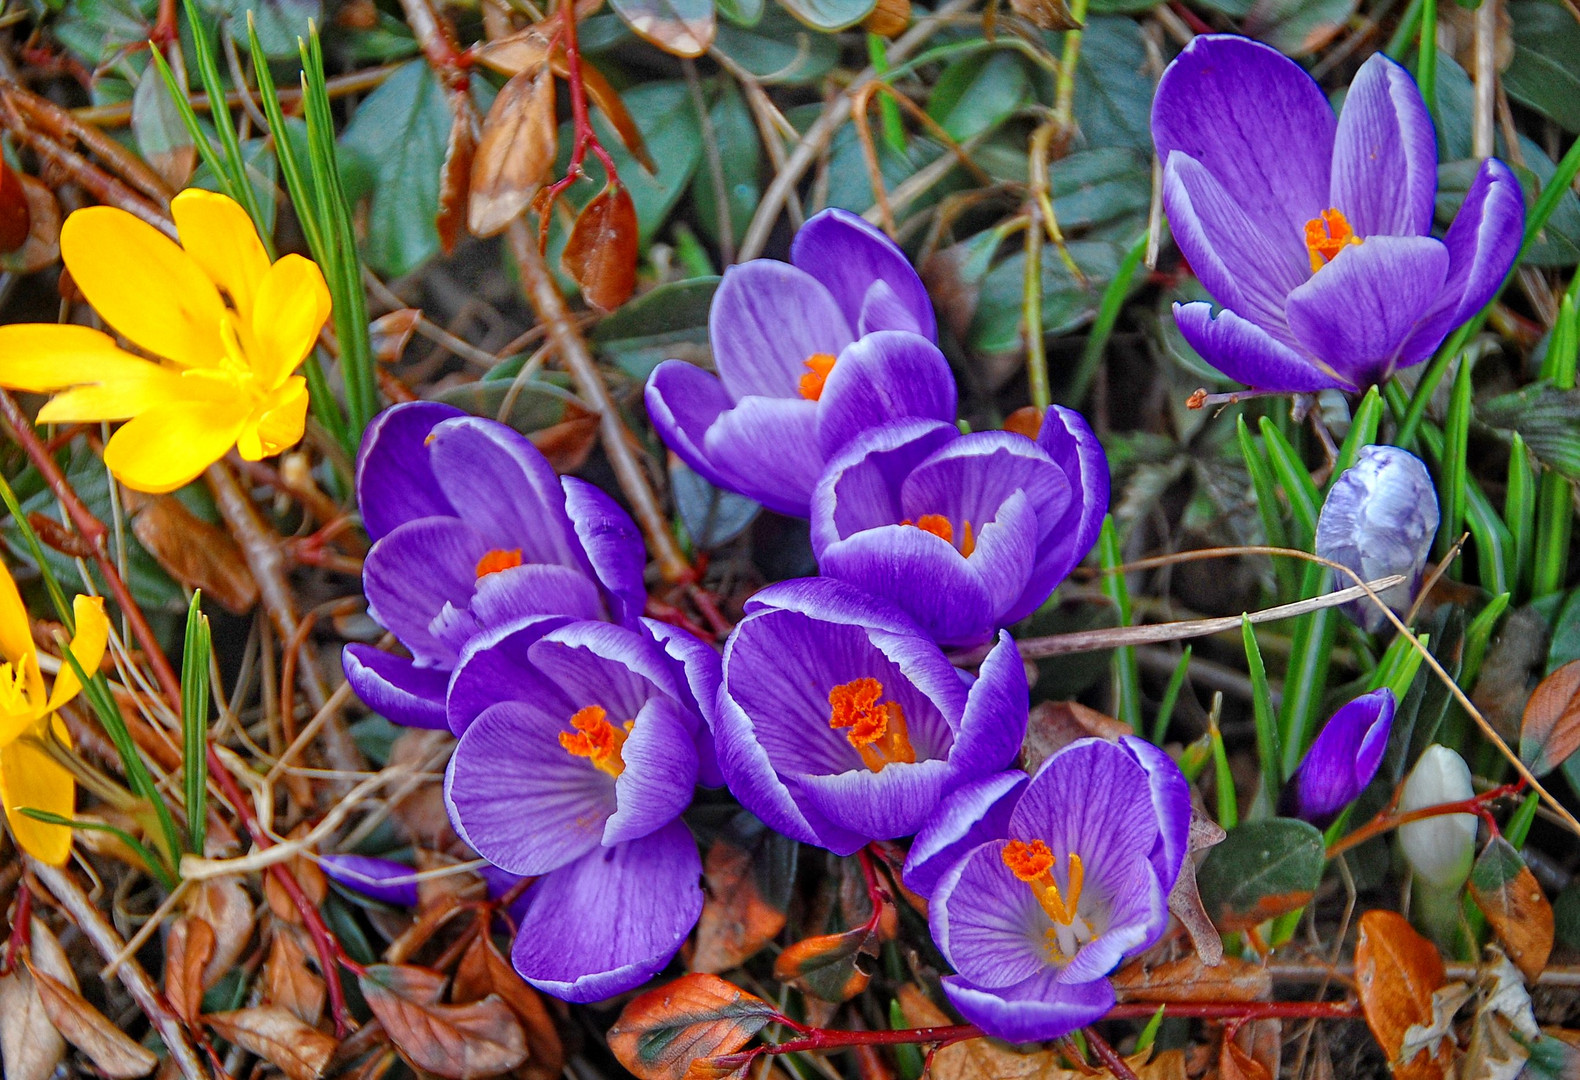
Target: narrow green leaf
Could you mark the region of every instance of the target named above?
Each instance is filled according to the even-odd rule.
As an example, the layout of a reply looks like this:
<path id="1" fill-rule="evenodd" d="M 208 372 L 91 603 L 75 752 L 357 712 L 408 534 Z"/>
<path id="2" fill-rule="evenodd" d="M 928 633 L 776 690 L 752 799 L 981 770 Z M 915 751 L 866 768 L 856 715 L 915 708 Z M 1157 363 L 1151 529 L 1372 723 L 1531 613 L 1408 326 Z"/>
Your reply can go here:
<path id="1" fill-rule="evenodd" d="M 1253 711 L 1258 757 L 1261 768 L 1265 806 L 1270 807 L 1276 806 L 1284 777 L 1278 731 L 1274 716 L 1269 685 L 1254 628 L 1248 617 L 1242 615 L 1242 638 L 1252 690 Z"/>
<path id="2" fill-rule="evenodd" d="M 1536 532 L 1533 558 L 1532 595 L 1537 598 L 1559 590 L 1567 577 L 1569 549 L 1574 517 L 1571 481 L 1548 467 L 1542 473 L 1537 496 Z M 1561 391 L 1575 388 L 1577 361 L 1580 357 L 1580 294 L 1580 272 L 1572 280 L 1561 305 L 1559 317 L 1550 336 L 1541 375 Z M 1580 151 L 1580 140 L 1564 158 L 1565 164 Z"/>
<path id="3" fill-rule="evenodd" d="M 185 0 L 185 8 L 192 37 L 194 57 L 201 82 L 211 104 L 211 119 L 223 152 L 221 168 L 210 162 L 228 195 L 245 209 L 272 255 L 273 248 L 267 221 L 262 214 L 253 186 L 248 176 L 246 161 L 229 108 L 225 103 L 225 85 L 220 76 L 214 54 L 214 46 L 208 35 L 203 13 L 195 0 Z M 173 96 L 185 98 L 173 76 L 168 80 Z M 198 138 L 199 152 L 207 139 Z"/>
<path id="4" fill-rule="evenodd" d="M 1172 673 L 1159 706 L 1154 723 L 1151 740 L 1155 745 L 1162 746 L 1165 740 L 1174 709 L 1188 673 L 1192 654 L 1192 647 L 1187 643 Z"/>
<path id="5" fill-rule="evenodd" d="M 1294 546 L 1306 550 L 1310 550 L 1314 538 L 1316 522 L 1320 507 L 1320 496 L 1304 464 L 1292 446 L 1269 417 L 1264 416 L 1260 420 L 1266 454 L 1273 470 L 1284 490 L 1293 514 L 1295 529 L 1291 537 Z"/>
<path id="6" fill-rule="evenodd" d="M 1466 486 L 1468 441 L 1471 418 L 1473 365 L 1468 354 L 1461 362 L 1454 381 L 1444 429 L 1444 445 L 1440 454 L 1439 485 L 1439 499 L 1442 509 L 1442 520 L 1437 536 L 1438 555 L 1442 558 L 1462 533 L 1466 513 Z M 1459 578 L 1458 563 L 1449 568 L 1450 575 Z"/>
<path id="7" fill-rule="evenodd" d="M 1221 733 L 1214 715 L 1209 724 L 1209 737 L 1214 768 L 1218 823 L 1226 830 L 1233 830 L 1239 825 L 1238 798 L 1232 773 L 1227 757 Z"/>
<path id="8" fill-rule="evenodd" d="M 1361 447 L 1375 443 L 1384 408 L 1381 396 L 1375 386 L 1370 388 L 1354 412 L 1349 432 L 1341 445 L 1330 475 L 1329 486 L 1346 470 L 1353 466 L 1358 457 Z"/>
<path id="9" fill-rule="evenodd" d="M 1331 653 L 1335 645 L 1339 615 L 1330 607 L 1295 619 L 1290 658 L 1283 683 L 1283 697 L 1279 720 L 1285 775 L 1291 775 L 1298 765 L 1301 754 L 1313 736 L 1322 702 L 1323 689 L 1326 685 Z M 1303 599 L 1319 595 L 1331 581 L 1331 570 L 1318 564 L 1308 562 L 1303 570 L 1299 594 Z"/>
<path id="10" fill-rule="evenodd" d="M 1537 476 L 1523 438 L 1519 433 L 1512 434 L 1503 517 L 1512 537 L 1507 556 L 1509 567 L 1509 584 L 1518 590 L 1531 580 L 1535 539 Z"/>
<path id="11" fill-rule="evenodd" d="M 1237 433 L 1241 451 L 1256 494 L 1257 506 L 1267 543 L 1271 546 L 1289 547 L 1289 540 L 1284 524 L 1282 509 L 1277 496 L 1277 483 L 1267 459 L 1255 445 L 1250 430 L 1242 414 L 1237 419 Z M 1287 558 L 1274 558 L 1272 562 L 1280 600 L 1286 602 L 1294 600 L 1299 586 L 1300 568 Z"/>
<path id="12" fill-rule="evenodd" d="M 1148 246 L 1148 237 L 1144 233 L 1129 249 L 1120 264 L 1117 272 L 1104 291 L 1095 320 L 1084 345 L 1082 357 L 1066 395 L 1071 407 L 1078 407 L 1083 403 L 1104 357 L 1107 345 Z"/>
<path id="13" fill-rule="evenodd" d="M 1509 604 L 1512 596 L 1509 592 L 1503 592 L 1492 599 L 1487 605 L 1469 624 L 1464 634 L 1462 669 L 1459 681 L 1465 686 L 1474 686 L 1496 625 Z"/>
<path id="14" fill-rule="evenodd" d="M 35 565 L 39 569 L 58 617 L 70 633 L 75 634 L 74 611 L 47 560 L 41 543 L 21 507 L 12 488 L 4 477 L 0 475 L 0 497 L 15 522 Z"/>
<path id="15" fill-rule="evenodd" d="M 207 742 L 210 684 L 211 642 L 208 618 L 200 610 L 201 590 L 192 596 L 187 615 L 181 676 L 183 740 L 183 775 L 188 823 L 189 851 L 202 856 L 206 837 L 207 763 Z"/>
<path id="16" fill-rule="evenodd" d="M 1100 564 L 1103 571 L 1102 591 L 1117 606 L 1119 626 L 1128 626 L 1131 619 L 1131 606 L 1124 574 L 1111 572 L 1123 562 L 1116 528 L 1111 515 L 1106 515 L 1102 525 L 1099 540 Z M 1142 730 L 1139 670 L 1134 648 L 1126 646 L 1114 650 L 1112 665 L 1116 702 L 1115 715 L 1137 731 Z"/>
<path id="17" fill-rule="evenodd" d="M 108 823 L 70 818 L 31 807 L 20 807 L 19 812 L 25 816 L 45 823 L 77 829 L 103 832 L 114 836 L 134 852 L 150 872 L 167 891 L 173 891 L 178 882 L 165 865 L 142 843 L 126 831 Z"/>

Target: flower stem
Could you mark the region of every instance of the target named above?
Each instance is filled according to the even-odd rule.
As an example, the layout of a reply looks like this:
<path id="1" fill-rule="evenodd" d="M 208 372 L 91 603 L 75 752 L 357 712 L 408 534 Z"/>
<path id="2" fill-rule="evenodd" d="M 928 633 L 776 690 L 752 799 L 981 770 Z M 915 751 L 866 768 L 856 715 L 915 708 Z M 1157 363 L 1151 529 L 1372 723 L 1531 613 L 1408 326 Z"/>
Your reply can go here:
<path id="1" fill-rule="evenodd" d="M 1396 813 L 1386 808 L 1364 825 L 1329 846 L 1325 855 L 1329 860 L 1375 837 L 1402 825 L 1432 817 L 1459 813 L 1486 814 L 1488 806 L 1498 799 L 1518 793 L 1525 786 L 1523 782 L 1503 785 L 1489 790 L 1469 799 L 1429 806 L 1403 813 Z"/>

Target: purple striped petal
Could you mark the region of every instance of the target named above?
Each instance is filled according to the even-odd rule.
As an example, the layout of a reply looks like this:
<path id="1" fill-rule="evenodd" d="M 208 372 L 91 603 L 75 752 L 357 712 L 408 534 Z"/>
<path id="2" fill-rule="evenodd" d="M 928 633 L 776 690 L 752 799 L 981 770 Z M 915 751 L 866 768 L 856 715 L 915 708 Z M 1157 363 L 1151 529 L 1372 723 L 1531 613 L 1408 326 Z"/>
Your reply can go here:
<path id="1" fill-rule="evenodd" d="M 604 707 L 613 722 L 633 719 L 649 699 L 659 694 L 678 702 L 687 695 L 666 655 L 646 633 L 596 621 L 571 622 L 552 630 L 529 648 L 530 660 L 539 671 L 579 708 L 593 704 Z M 687 713 L 687 731 L 693 733 L 702 720 L 698 715 Z"/>
<path id="2" fill-rule="evenodd" d="M 1024 492 L 1048 533 L 1074 500 L 1069 477 L 1033 441 L 1015 433 L 985 431 L 963 436 L 947 443 L 911 471 L 901 486 L 901 509 L 906 519 L 918 520 L 925 514 L 941 514 L 959 528 L 961 522 L 970 522 L 974 528 L 995 518 L 1001 505 L 1017 490 Z"/>
<path id="3" fill-rule="evenodd" d="M 957 409 L 957 385 L 945 357 L 931 341 L 917 334 L 895 331 L 880 331 L 866 335 L 845 349 L 824 382 L 817 414 L 817 436 L 824 457 L 831 457 L 863 431 L 892 421 L 913 418 L 953 423 Z"/>
<path id="4" fill-rule="evenodd" d="M 854 769 L 834 775 L 804 775 L 793 778 L 792 787 L 810 807 L 834 825 L 871 840 L 894 839 L 913 834 L 925 824 L 942 797 L 953 773 L 949 762 L 933 759 L 889 764 L 876 773 L 859 764 Z"/>
<path id="5" fill-rule="evenodd" d="M 998 640 L 981 665 L 978 677 L 970 688 L 959 731 L 950 759 L 957 783 L 1006 768 L 1015 760 L 1025 740 L 1028 721 L 1029 691 L 1026 670 L 1014 640 L 1007 631 L 1001 631 Z"/>
<path id="6" fill-rule="evenodd" d="M 961 437 L 953 424 L 923 420 L 903 420 L 872 428 L 852 439 L 827 465 L 818 481 L 812 503 L 811 538 L 814 554 L 821 558 L 823 551 L 835 541 L 878 526 L 896 524 L 906 517 L 901 502 L 902 485 L 913 470 L 936 452 Z"/>
<path id="7" fill-rule="evenodd" d="M 644 399 L 650 420 L 663 442 L 689 466 L 716 488 L 730 488 L 733 483 L 722 468 L 712 461 L 705 450 L 706 435 L 722 413 L 734 404 L 723 384 L 716 376 L 682 360 L 670 359 L 662 362 L 653 370 L 646 385 Z"/>
<path id="8" fill-rule="evenodd" d="M 910 846 L 902 875 L 906 887 L 926 898 L 930 897 L 942 877 L 968 853 L 980 844 L 1007 837 L 1009 818 L 1030 777 L 1019 771 L 1006 771 L 970 782 L 949 792 Z"/>
<path id="9" fill-rule="evenodd" d="M 1037 439 L 1038 444 L 1064 473 L 1072 487 L 1072 502 L 1039 547 L 1036 564 L 1024 591 L 1003 618 L 1006 625 L 1016 623 L 1038 609 L 1053 591 L 1084 558 L 1095 544 L 1110 501 L 1110 471 L 1105 452 L 1084 418 L 1076 411 L 1053 404 L 1045 413 Z"/>
<path id="10" fill-rule="evenodd" d="M 357 503 L 370 540 L 377 541 L 400 525 L 423 517 L 456 513 L 435 481 L 424 441 L 437 423 L 465 415 L 460 409 L 435 402 L 411 402 L 384 409 L 373 418 L 363 435 L 356 462 Z"/>
<path id="11" fill-rule="evenodd" d="M 740 399 L 734 407 L 722 413 L 705 435 L 704 452 L 726 479 L 725 488 L 753 499 L 773 510 L 792 516 L 805 517 L 823 462 L 816 438 L 817 403 L 797 396 L 781 398 L 753 396 Z"/>
<path id="12" fill-rule="evenodd" d="M 456 651 L 433 624 L 448 603 L 465 612 L 476 586 L 476 564 L 491 549 L 488 541 L 466 522 L 452 517 L 429 517 L 403 523 L 374 544 L 364 562 L 363 581 L 370 616 L 394 633 L 419 661 L 449 666 L 456 659 Z"/>
<path id="13" fill-rule="evenodd" d="M 419 889 L 414 868 L 391 860 L 361 855 L 333 853 L 320 856 L 317 860 L 319 866 L 332 881 L 362 895 L 381 902 L 401 907 L 415 907 L 419 902 Z"/>
<path id="14" fill-rule="evenodd" d="M 1345 97 L 1335 136 L 1329 204 L 1344 213 L 1358 236 L 1428 236 L 1431 231 L 1437 182 L 1436 132 L 1419 90 L 1407 70 L 1379 52 L 1362 64 Z"/>
<path id="15" fill-rule="evenodd" d="M 854 311 L 848 319 L 824 285 L 802 269 L 775 260 L 759 259 L 727 268 L 711 303 L 709 319 L 709 338 L 717 371 L 731 399 L 737 402 L 749 396 L 801 399 L 798 380 L 809 370 L 804 363 L 815 354 L 837 355 L 853 341 Z"/>
<path id="16" fill-rule="evenodd" d="M 567 719 L 581 706 L 572 704 L 531 662 L 530 648 L 545 634 L 568 622 L 564 616 L 541 616 L 528 618 L 482 631 L 465 646 L 451 676 L 446 704 L 447 722 L 452 733 L 458 736 L 464 733 L 475 718 L 494 704 L 506 700 L 532 701 L 543 708 L 557 710 Z"/>
<path id="17" fill-rule="evenodd" d="M 936 340 L 936 323 L 929 296 L 903 252 L 882 232 L 858 216 L 839 209 L 828 209 L 810 218 L 796 234 L 791 247 L 791 262 L 823 284 L 842 310 L 849 327 L 865 324 L 863 333 L 886 329 L 910 331 Z M 893 297 L 874 302 L 869 298 L 877 282 Z"/>
<path id="18" fill-rule="evenodd" d="M 1294 793 L 1294 811 L 1302 818 L 1324 828 L 1340 811 L 1359 796 L 1375 775 L 1386 748 L 1396 705 L 1392 690 L 1381 688 L 1354 699 L 1336 712 L 1317 736 L 1291 779 L 1290 786 Z"/>
<path id="19" fill-rule="evenodd" d="M 1152 854 L 1152 861 L 1164 890 L 1172 889 L 1188 852 L 1190 825 L 1192 814 L 1191 789 L 1179 767 L 1170 756 L 1154 744 L 1134 736 L 1122 736 L 1119 742 L 1137 761 L 1147 773 L 1150 793 L 1159 828 L 1159 841 Z"/>
<path id="20" fill-rule="evenodd" d="M 1211 365 L 1225 375 L 1254 389 L 1278 392 L 1313 392 L 1333 388 L 1349 390 L 1358 389 L 1323 364 L 1301 354 L 1275 339 L 1259 326 L 1226 308 L 1214 315 L 1209 302 L 1174 304 L 1176 324 L 1189 345 Z"/>
<path id="21" fill-rule="evenodd" d="M 566 510 L 576 536 L 595 575 L 614 601 L 612 614 L 616 622 L 633 626 L 646 606 L 647 594 L 644 579 L 646 552 L 642 536 L 629 514 L 605 492 L 581 479 L 567 477 L 562 479 Z"/>
<path id="22" fill-rule="evenodd" d="M 1030 888 L 1014 876 L 1003 857 L 1006 841 L 998 840 L 976 847 L 943 877 L 929 902 L 929 922 L 934 942 L 962 977 L 984 988 L 1006 987 L 1024 981 L 1049 967 L 1046 932 L 1052 924 Z"/>
<path id="23" fill-rule="evenodd" d="M 626 766 L 616 781 L 617 809 L 605 825 L 602 842 L 607 846 L 638 839 L 674 821 L 689 804 L 697 781 L 696 732 L 695 722 L 676 701 L 655 697 L 642 707 L 620 752 Z"/>
<path id="24" fill-rule="evenodd" d="M 871 594 L 892 601 L 916 621 L 926 634 L 943 644 L 977 645 L 996 629 L 994 599 L 980 574 L 948 541 L 913 526 L 887 525 L 862 531 L 827 548 L 819 559 L 819 570 L 827 577 L 847 582 Z M 1005 543 L 997 544 L 991 553 L 1019 572 L 1022 583 L 1029 574 L 1035 540 L 1026 541 L 1020 529 Z"/>
<path id="25" fill-rule="evenodd" d="M 724 779 L 719 767 L 712 731 L 718 693 L 722 680 L 721 656 L 716 649 L 685 630 L 656 620 L 644 618 L 642 624 L 678 666 L 690 697 L 687 703 L 705 722 L 697 730 L 698 784 L 715 789 L 724 785 Z"/>
<path id="26" fill-rule="evenodd" d="M 343 649 L 342 664 L 345 675 L 353 690 L 370 709 L 395 723 L 417 728 L 446 729 L 445 699 L 450 673 L 442 668 L 418 666 L 412 660 L 385 652 L 366 644 L 350 643 Z"/>
<path id="27" fill-rule="evenodd" d="M 478 580 L 470 609 L 480 627 L 487 628 L 538 616 L 555 615 L 584 619 L 602 619 L 607 612 L 596 585 L 582 571 L 558 565 L 528 563 L 487 574 Z"/>
<path id="28" fill-rule="evenodd" d="M 1054 972 L 1046 970 L 1015 986 L 990 989 L 976 986 L 959 976 L 949 976 L 941 981 L 945 994 L 964 1018 L 993 1036 L 1014 1043 L 1035 1042 L 1059 1038 L 1100 1019 L 1114 1006 L 1115 998 L 1111 984 L 1104 980 L 1072 984 L 1057 982 Z"/>

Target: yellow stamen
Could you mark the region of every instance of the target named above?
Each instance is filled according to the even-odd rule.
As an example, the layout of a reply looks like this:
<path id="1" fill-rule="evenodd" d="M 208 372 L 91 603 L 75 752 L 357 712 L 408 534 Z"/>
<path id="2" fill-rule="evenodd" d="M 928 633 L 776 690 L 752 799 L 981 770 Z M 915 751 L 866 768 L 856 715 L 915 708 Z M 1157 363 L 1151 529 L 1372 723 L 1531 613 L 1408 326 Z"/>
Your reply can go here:
<path id="1" fill-rule="evenodd" d="M 1042 840 L 1034 839 L 1030 843 L 1012 839 L 1006 844 L 1001 857 L 1016 878 L 1028 884 L 1040 905 L 1054 923 L 1067 927 L 1073 926 L 1077 918 L 1077 910 L 1084 883 L 1084 868 L 1080 856 L 1072 852 L 1068 856 L 1067 896 L 1061 891 L 1052 874 L 1055 860 L 1050 849 Z"/>
<path id="2" fill-rule="evenodd" d="M 625 767 L 621 754 L 622 748 L 635 722 L 627 722 L 622 729 L 610 724 L 605 709 L 596 705 L 590 705 L 581 709 L 570 718 L 570 725 L 576 732 L 561 732 L 558 736 L 561 746 L 573 756 L 588 758 L 595 767 L 612 777 L 618 777 Z"/>
<path id="3" fill-rule="evenodd" d="M 522 565 L 522 556 L 520 547 L 512 550 L 496 549 L 490 550 L 476 563 L 476 576 L 479 580 L 485 576 Z"/>
<path id="4" fill-rule="evenodd" d="M 1356 236 L 1343 213 L 1336 209 L 1330 209 L 1305 224 L 1304 237 L 1313 274 L 1317 272 L 1333 260 L 1345 247 L 1360 245 L 1363 239 Z"/>
<path id="5" fill-rule="evenodd" d="M 798 384 L 799 392 L 803 398 L 815 401 L 819 400 L 827 378 L 835 365 L 837 357 L 826 353 L 811 354 L 804 362 L 804 366 L 809 370 L 800 377 Z"/>
<path id="6" fill-rule="evenodd" d="M 914 763 L 916 759 L 902 708 L 898 703 L 881 701 L 885 689 L 879 680 L 868 677 L 835 686 L 829 691 L 830 727 L 837 730 L 846 729 L 846 738 L 872 772 L 879 772 L 884 766 L 895 762 Z"/>

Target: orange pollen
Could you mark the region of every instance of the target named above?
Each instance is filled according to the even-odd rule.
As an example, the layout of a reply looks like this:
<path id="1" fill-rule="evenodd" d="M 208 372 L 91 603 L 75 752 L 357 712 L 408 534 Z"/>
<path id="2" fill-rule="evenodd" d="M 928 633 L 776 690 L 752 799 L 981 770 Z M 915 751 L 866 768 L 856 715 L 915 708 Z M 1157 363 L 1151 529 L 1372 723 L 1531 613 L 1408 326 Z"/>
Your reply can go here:
<path id="1" fill-rule="evenodd" d="M 1002 855 L 1003 861 L 1016 877 L 1023 882 L 1034 882 L 1051 869 L 1054 860 L 1051 851 L 1042 840 L 1034 840 L 1029 843 L 1017 840 L 1012 840 L 1007 843 Z"/>
<path id="2" fill-rule="evenodd" d="M 866 677 L 835 686 L 829 692 L 830 728 L 846 731 L 846 738 L 872 772 L 880 772 L 884 766 L 895 762 L 914 763 L 917 757 L 910 742 L 903 710 L 898 703 L 881 701 L 885 689 L 877 679 Z"/>
<path id="3" fill-rule="evenodd" d="M 634 723 L 628 721 L 621 730 L 607 721 L 605 709 L 596 705 L 589 705 L 576 712 L 569 720 L 574 732 L 562 732 L 557 736 L 561 745 L 572 756 L 588 758 L 595 767 L 613 777 L 619 777 L 625 766 L 620 752 Z"/>
<path id="4" fill-rule="evenodd" d="M 815 401 L 819 400 L 827 378 L 835 365 L 837 357 L 826 353 L 811 354 L 804 362 L 804 366 L 809 370 L 800 377 L 798 384 L 799 392 L 803 398 Z"/>
<path id="5" fill-rule="evenodd" d="M 486 553 L 478 562 L 476 566 L 476 577 L 480 579 L 485 576 L 522 565 L 522 559 L 521 548 L 511 550 L 493 549 Z"/>
<path id="6" fill-rule="evenodd" d="M 1029 842 L 1010 840 L 1005 846 L 1001 855 L 1003 861 L 1017 879 L 1027 884 L 1045 912 L 1054 923 L 1069 927 L 1075 923 L 1084 881 L 1084 868 L 1081 858 L 1073 852 L 1068 855 L 1067 897 L 1062 893 L 1052 874 L 1055 862 L 1051 849 L 1039 838 Z"/>
<path id="7" fill-rule="evenodd" d="M 1312 272 L 1316 273 L 1335 258 L 1345 247 L 1362 244 L 1362 238 L 1356 236 L 1343 213 L 1336 209 L 1328 209 L 1319 216 L 1308 221 L 1305 226 L 1304 236 L 1309 255 Z"/>
<path id="8" fill-rule="evenodd" d="M 955 540 L 954 529 L 949 519 L 939 514 L 925 514 L 916 520 L 906 519 L 901 522 L 902 525 L 913 526 L 953 544 Z M 964 556 L 969 557 L 974 550 L 975 544 L 973 528 L 969 521 L 962 521 L 960 541 L 956 549 Z"/>

